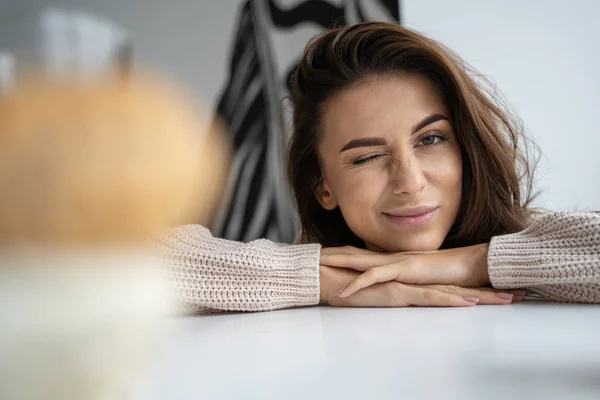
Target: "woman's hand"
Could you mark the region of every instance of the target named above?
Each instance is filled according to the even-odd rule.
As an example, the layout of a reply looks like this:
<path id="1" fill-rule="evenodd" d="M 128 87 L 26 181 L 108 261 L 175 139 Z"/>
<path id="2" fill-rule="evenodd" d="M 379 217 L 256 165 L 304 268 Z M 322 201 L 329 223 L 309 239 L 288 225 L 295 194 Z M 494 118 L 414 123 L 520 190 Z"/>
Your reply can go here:
<path id="1" fill-rule="evenodd" d="M 351 307 L 394 307 L 417 306 L 460 307 L 467 307 L 479 304 L 510 304 L 513 300 L 513 296 L 506 293 L 500 293 L 490 288 L 465 288 L 449 285 L 412 285 L 392 281 L 381 283 L 377 283 L 358 291 L 353 294 L 342 297 L 338 296 L 339 289 L 344 287 L 350 282 L 360 276 L 360 272 L 347 269 L 320 265 L 320 292 L 321 302 L 334 306 Z"/>
<path id="2" fill-rule="evenodd" d="M 485 286 L 490 284 L 487 268 L 487 260 L 488 244 L 483 244 L 468 247 L 425 252 L 379 253 L 369 251 L 348 246 L 340 248 L 325 248 L 321 250 L 321 265 L 339 268 L 350 268 L 364 273 L 356 276 L 343 286 L 339 286 L 339 298 L 345 298 L 355 293 L 378 283 L 396 281 L 404 284 L 421 285 L 447 285 L 467 287 L 476 287 Z M 525 291 L 510 291 L 501 295 L 508 298 L 512 294 L 517 295 L 517 301 L 523 298 Z"/>

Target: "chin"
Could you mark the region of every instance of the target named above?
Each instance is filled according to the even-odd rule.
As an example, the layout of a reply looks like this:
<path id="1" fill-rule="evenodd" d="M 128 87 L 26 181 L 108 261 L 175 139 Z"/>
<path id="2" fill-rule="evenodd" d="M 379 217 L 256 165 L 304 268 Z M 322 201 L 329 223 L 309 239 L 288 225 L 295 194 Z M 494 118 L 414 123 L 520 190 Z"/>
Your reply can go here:
<path id="1" fill-rule="evenodd" d="M 384 252 L 397 252 L 420 251 L 431 251 L 438 250 L 443 243 L 444 238 L 430 237 L 418 237 L 421 235 L 417 235 L 409 240 L 403 240 L 393 241 L 385 240 L 365 241 L 367 244 L 367 248 Z"/>

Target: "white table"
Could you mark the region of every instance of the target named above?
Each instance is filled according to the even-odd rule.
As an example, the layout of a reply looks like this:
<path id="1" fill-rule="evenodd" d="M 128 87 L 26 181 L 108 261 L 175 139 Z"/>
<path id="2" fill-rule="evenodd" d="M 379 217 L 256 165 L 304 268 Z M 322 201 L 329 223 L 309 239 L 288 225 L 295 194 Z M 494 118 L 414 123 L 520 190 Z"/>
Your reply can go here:
<path id="1" fill-rule="evenodd" d="M 346 309 L 319 307 L 250 314 L 236 314 L 190 317 L 173 320 L 176 327 L 143 398 L 156 400 L 219 399 L 421 399 L 596 399 L 600 399 L 600 306 L 556 304 L 535 300 L 508 306 L 478 306 L 471 308 Z"/>

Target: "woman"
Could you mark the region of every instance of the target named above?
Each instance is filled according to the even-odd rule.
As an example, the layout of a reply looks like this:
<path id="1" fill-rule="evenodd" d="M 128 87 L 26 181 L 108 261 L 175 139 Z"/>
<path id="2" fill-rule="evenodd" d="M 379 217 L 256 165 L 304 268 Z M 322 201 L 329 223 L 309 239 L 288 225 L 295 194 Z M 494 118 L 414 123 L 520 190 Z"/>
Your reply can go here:
<path id="1" fill-rule="evenodd" d="M 308 44 L 294 78 L 292 97 L 294 107 L 293 136 L 290 144 L 288 171 L 302 226 L 301 245 L 281 245 L 262 240 L 244 244 L 213 238 L 205 228 L 189 225 L 172 230 L 163 241 L 184 303 L 194 311 L 234 310 L 253 311 L 325 303 L 342 306 L 472 306 L 478 304 L 508 304 L 522 299 L 527 290 L 553 300 L 600 303 L 600 213 L 554 213 L 537 216 L 527 208 L 531 201 L 532 169 L 522 147 L 525 138 L 522 131 L 495 96 L 476 81 L 473 72 L 459 58 L 438 43 L 400 26 L 383 23 L 369 23 L 331 30 Z M 490 284 L 497 289 L 517 289 L 500 291 L 484 288 Z"/>

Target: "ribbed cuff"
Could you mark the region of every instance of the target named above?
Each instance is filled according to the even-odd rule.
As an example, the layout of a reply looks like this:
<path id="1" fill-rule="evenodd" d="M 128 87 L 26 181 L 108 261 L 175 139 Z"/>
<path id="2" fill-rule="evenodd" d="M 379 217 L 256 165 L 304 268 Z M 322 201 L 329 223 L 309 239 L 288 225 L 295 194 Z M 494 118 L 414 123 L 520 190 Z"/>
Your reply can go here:
<path id="1" fill-rule="evenodd" d="M 264 290 L 272 294 L 264 305 L 269 309 L 279 309 L 284 308 L 317 305 L 320 299 L 319 271 L 320 253 L 321 246 L 317 244 L 306 244 L 304 245 L 279 245 L 265 251 L 272 263 L 272 268 L 270 272 L 269 281 Z"/>
<path id="2" fill-rule="evenodd" d="M 530 240 L 520 240 L 519 234 L 511 234 L 493 237 L 490 242 L 488 253 L 488 270 L 490 282 L 494 288 L 503 289 L 519 288 L 539 284 L 540 278 L 547 276 L 547 271 L 539 266 L 535 267 L 539 262 L 540 255 Z"/>
<path id="3" fill-rule="evenodd" d="M 597 214 L 569 212 L 547 214 L 538 219 L 529 227 L 521 232 L 494 237 L 490 243 L 488 255 L 488 270 L 491 283 L 496 288 L 502 289 L 519 288 L 542 285 L 587 283 L 600 283 L 600 265 L 598 237 L 600 225 L 600 219 Z"/>

